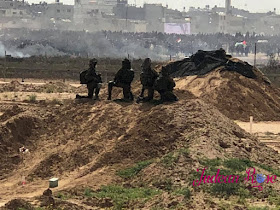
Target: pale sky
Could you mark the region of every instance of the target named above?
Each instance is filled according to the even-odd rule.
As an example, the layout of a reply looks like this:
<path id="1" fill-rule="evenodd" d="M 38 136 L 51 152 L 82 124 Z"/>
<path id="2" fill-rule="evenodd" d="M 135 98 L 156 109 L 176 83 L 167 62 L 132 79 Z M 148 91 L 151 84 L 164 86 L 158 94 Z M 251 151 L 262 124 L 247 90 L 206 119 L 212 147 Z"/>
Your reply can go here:
<path id="1" fill-rule="evenodd" d="M 220 7 L 224 7 L 225 3 L 225 0 L 128 0 L 130 5 L 131 4 L 135 4 L 136 2 L 136 5 L 141 6 L 145 3 L 161 3 L 165 7 L 168 3 L 169 8 L 177 9 L 179 10 L 183 10 L 183 7 L 186 7 L 187 11 L 190 6 L 199 7 L 203 7 L 203 8 L 208 4 L 211 8 L 215 6 L 216 5 Z M 235 7 L 248 10 L 254 12 L 264 12 L 273 11 L 274 7 L 275 9 L 276 7 L 278 15 L 280 12 L 280 0 L 264 0 L 266 1 L 260 0 L 232 0 L 232 5 Z M 37 3 L 41 1 L 45 1 L 49 3 L 53 3 L 56 1 L 54 0 L 25 0 L 31 3 Z M 65 4 L 74 4 L 74 0 L 59 0 Z"/>

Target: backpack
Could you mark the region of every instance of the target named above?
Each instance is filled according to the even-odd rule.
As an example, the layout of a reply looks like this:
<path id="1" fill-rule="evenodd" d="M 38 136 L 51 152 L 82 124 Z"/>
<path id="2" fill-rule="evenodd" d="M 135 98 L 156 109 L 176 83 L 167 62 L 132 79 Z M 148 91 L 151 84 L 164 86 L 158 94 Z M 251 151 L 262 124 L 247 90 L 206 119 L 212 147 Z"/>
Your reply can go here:
<path id="1" fill-rule="evenodd" d="M 134 77 L 134 71 L 132 70 L 127 70 L 126 72 L 125 70 L 122 76 L 122 78 L 120 82 L 127 84 L 129 84 L 133 81 Z"/>
<path id="2" fill-rule="evenodd" d="M 80 84 L 87 84 L 87 81 L 85 77 L 87 73 L 87 70 L 84 70 L 80 72 Z"/>

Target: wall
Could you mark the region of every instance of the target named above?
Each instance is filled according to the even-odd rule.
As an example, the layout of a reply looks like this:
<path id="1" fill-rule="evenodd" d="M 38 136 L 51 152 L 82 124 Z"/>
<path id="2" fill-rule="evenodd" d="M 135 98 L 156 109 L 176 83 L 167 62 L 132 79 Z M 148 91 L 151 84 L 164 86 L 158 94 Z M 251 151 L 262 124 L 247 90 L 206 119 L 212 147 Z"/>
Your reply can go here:
<path id="1" fill-rule="evenodd" d="M 163 21 L 164 13 L 164 9 L 162 5 L 154 4 L 146 4 L 144 5 L 145 15 L 145 19 L 147 22 L 147 32 L 151 32 L 155 31 L 160 32 L 164 32 L 164 25 Z"/>

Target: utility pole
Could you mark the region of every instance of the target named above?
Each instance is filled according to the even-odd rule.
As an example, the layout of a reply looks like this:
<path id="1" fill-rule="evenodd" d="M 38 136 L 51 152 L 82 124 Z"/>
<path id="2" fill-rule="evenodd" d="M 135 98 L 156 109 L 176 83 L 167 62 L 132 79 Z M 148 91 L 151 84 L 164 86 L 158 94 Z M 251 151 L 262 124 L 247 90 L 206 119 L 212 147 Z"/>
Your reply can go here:
<path id="1" fill-rule="evenodd" d="M 254 67 L 256 67 L 257 53 L 257 43 L 255 43 L 255 49 L 254 62 Z"/>

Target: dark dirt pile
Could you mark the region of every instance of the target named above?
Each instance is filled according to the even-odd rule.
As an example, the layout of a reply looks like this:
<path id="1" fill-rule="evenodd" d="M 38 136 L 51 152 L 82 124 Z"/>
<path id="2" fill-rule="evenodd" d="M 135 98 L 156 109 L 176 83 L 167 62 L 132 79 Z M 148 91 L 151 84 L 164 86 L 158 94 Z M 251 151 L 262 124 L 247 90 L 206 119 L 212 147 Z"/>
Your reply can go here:
<path id="1" fill-rule="evenodd" d="M 168 67 L 173 76 L 178 78 L 176 83 L 178 88 L 182 90 L 187 90 L 191 92 L 196 96 L 202 99 L 206 102 L 214 105 L 224 114 L 231 119 L 238 120 L 248 121 L 250 116 L 253 116 L 256 121 L 276 121 L 280 120 L 280 90 L 271 84 L 267 78 L 257 69 L 245 62 L 229 57 L 221 57 L 221 51 L 207 52 L 201 51 L 189 58 L 169 64 Z"/>
<path id="2" fill-rule="evenodd" d="M 224 70 L 229 71 L 236 72 L 248 78 L 256 79 L 259 75 L 258 71 L 252 66 L 246 62 L 241 61 L 237 59 L 232 58 L 230 55 L 226 55 L 225 51 L 222 49 L 214 51 L 204 51 L 200 50 L 189 58 L 187 58 L 168 64 L 167 67 L 171 76 L 176 77 L 181 77 L 195 75 L 204 75 L 221 66 L 225 66 Z"/>
<path id="3" fill-rule="evenodd" d="M 33 210 L 35 209 L 30 203 L 22 199 L 16 199 L 12 200 L 5 205 L 5 208 L 2 209 L 9 210 L 16 210 L 20 209 Z"/>

